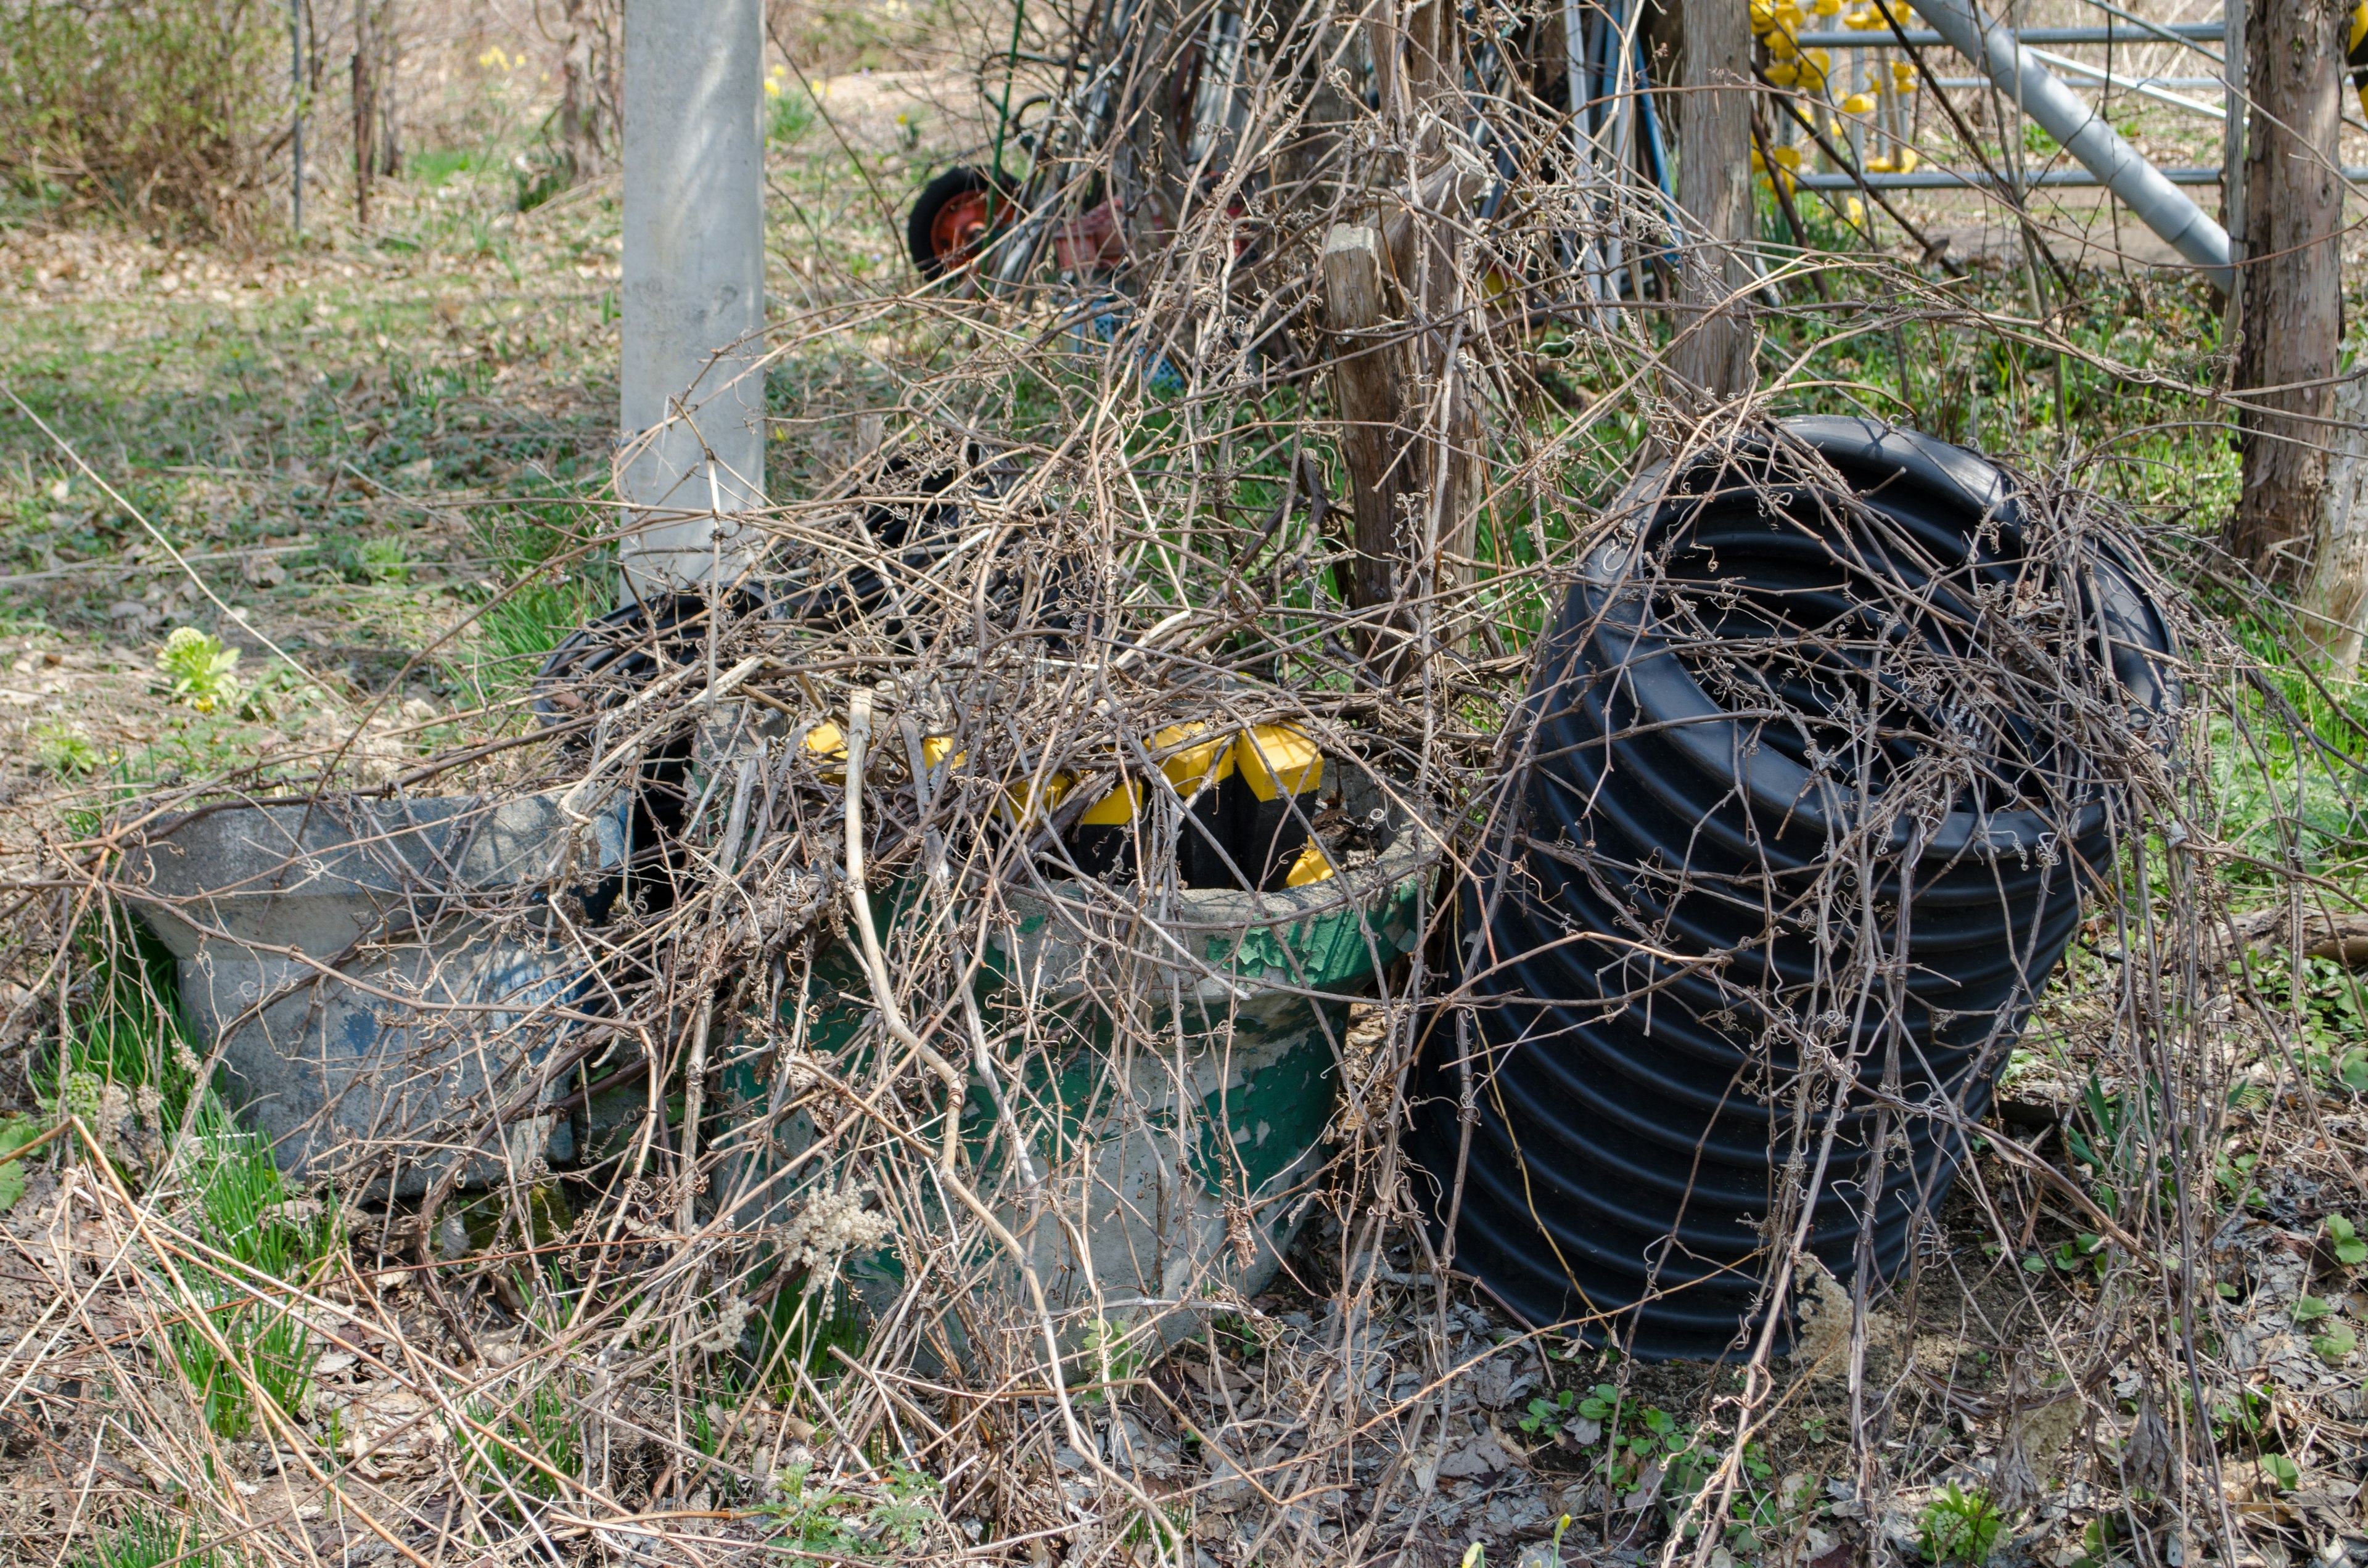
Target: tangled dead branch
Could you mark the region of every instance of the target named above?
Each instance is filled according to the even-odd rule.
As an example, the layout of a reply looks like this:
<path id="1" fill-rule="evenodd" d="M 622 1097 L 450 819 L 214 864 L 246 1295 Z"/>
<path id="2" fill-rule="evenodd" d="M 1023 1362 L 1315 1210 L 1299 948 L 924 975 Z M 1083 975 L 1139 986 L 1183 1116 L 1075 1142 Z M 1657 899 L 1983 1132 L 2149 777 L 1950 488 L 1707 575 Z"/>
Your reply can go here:
<path id="1" fill-rule="evenodd" d="M 1159 108 L 1207 14 L 1166 18 L 1111 68 L 1116 113 L 1079 149 L 1063 222 L 1125 193 L 1122 286 L 1004 279 L 995 250 L 907 296 L 820 306 L 769 338 L 784 374 L 891 325 L 904 336 L 792 422 L 815 480 L 755 518 L 739 580 L 595 622 L 468 745 L 355 790 L 363 757 L 111 799 L 15 871 L 9 1021 L 51 1125 L 9 1123 L 8 1452 L 48 1467 L 44 1551 L 153 1539 L 153 1561 L 548 1561 L 1446 1562 L 1474 1541 L 1630 1562 L 1979 1560 L 2007 1533 L 2038 1562 L 2278 1563 L 2358 1537 L 2359 1096 L 2368 1084 L 2336 977 L 2294 940 L 2344 917 L 2357 727 L 2242 651 L 2212 561 L 2175 528 L 2100 495 L 2111 466 L 2011 473 L 2021 564 L 1976 585 L 1862 573 L 1822 631 L 1771 611 L 1768 585 L 1639 531 L 1683 477 L 1783 438 L 1771 415 L 1823 396 L 1803 358 L 1740 403 L 1709 403 L 1670 374 L 1682 241 L 1648 181 L 1582 178 L 1520 16 L 1466 24 L 1486 137 L 1452 113 L 1420 48 L 1387 54 L 1374 108 L 1341 86 L 1369 32 L 1310 15 L 1254 17 L 1224 156 L 1178 145 Z M 1764 973 L 1750 935 L 1687 951 L 1670 922 L 1579 921 L 1573 937 L 1719 976 L 1779 1153 L 1732 1363 L 1638 1360 L 1634 1320 L 1575 1309 L 1518 1320 L 1476 1286 L 1450 1209 L 1467 1157 L 1404 1141 L 1443 1097 L 1478 996 L 1457 902 L 1497 865 L 1533 753 L 1539 654 L 1607 546 L 1694 680 L 1819 772 L 1838 802 L 1806 873 L 1731 884 L 1785 931 L 1824 930 L 1806 971 Z M 1874 913 L 1895 840 L 1965 801 L 2099 843 L 2065 958 L 1964 1025 L 1968 1068 L 1868 1076 L 1836 998 L 1894 998 L 1916 978 Z M 1896 1249 L 1864 1267 L 1813 1233 L 1819 1141 L 1869 1115 L 1875 1183 L 1897 1145 L 1947 1146 L 1957 1177 L 1903 1198 Z M 1907 265 L 1819 256 L 1817 290 L 1858 289 L 1845 335 L 1976 329 L 2161 385 L 2026 314 L 1988 315 Z M 2165 609 L 2164 700 L 2137 701 L 2092 632 L 2105 574 Z M 1768 363 L 1819 303 L 1774 252 L 1748 306 Z M 1683 862 L 1619 869 L 1698 893 L 1711 880 Z M 1752 478 L 1776 512 L 1821 470 Z"/>

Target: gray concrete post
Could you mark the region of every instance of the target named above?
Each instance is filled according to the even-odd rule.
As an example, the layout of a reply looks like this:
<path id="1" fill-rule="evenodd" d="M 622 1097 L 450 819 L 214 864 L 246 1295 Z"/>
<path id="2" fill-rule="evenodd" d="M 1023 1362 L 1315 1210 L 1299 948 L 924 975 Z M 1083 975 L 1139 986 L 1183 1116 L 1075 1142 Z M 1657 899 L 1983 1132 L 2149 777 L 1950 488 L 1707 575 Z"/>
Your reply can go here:
<path id="1" fill-rule="evenodd" d="M 620 410 L 618 483 L 632 534 L 620 550 L 631 597 L 739 575 L 754 557 L 761 537 L 744 514 L 764 504 L 764 404 L 759 333 L 764 320 L 762 0 L 628 0 L 625 9 Z"/>

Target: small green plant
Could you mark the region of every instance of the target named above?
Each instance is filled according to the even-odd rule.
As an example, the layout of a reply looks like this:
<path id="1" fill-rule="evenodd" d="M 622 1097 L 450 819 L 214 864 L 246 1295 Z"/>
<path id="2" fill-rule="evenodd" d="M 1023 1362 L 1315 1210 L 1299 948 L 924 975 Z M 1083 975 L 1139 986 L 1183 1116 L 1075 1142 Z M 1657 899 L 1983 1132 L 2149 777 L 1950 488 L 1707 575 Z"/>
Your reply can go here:
<path id="1" fill-rule="evenodd" d="M 581 1431 L 568 1390 L 554 1377 L 542 1377 L 506 1403 L 493 1397 L 474 1403 L 470 1413 L 477 1428 L 468 1433 L 463 1446 L 469 1452 L 480 1494 L 517 1513 L 529 1504 L 558 1498 L 563 1484 L 554 1474 L 573 1478 L 582 1473 Z M 703 1424 L 708 1418 L 704 1405 L 697 1414 Z"/>
<path id="2" fill-rule="evenodd" d="M 869 1532 L 882 1544 L 892 1540 L 908 1551 L 920 1545 L 936 1513 L 933 1500 L 938 1483 L 928 1475 L 899 1465 L 892 1468 L 885 1488 L 887 1497 L 871 1506 L 867 1521 Z"/>
<path id="3" fill-rule="evenodd" d="M 203 713 L 236 708 L 241 689 L 234 672 L 240 657 L 237 650 L 225 648 L 217 637 L 196 628 L 185 626 L 171 631 L 157 656 L 157 668 L 167 683 L 169 695 Z"/>
<path id="4" fill-rule="evenodd" d="M 355 571 L 364 582 L 373 584 L 402 583 L 407 581 L 412 564 L 404 541 L 398 538 L 383 536 L 362 540 L 355 551 Z"/>
<path id="5" fill-rule="evenodd" d="M 1121 1544 L 1126 1548 L 1151 1547 L 1156 1555 L 1189 1558 L 1189 1544 L 1190 1538 L 1190 1516 L 1182 1509 L 1156 1509 L 1137 1513 L 1121 1538 Z"/>
<path id="6" fill-rule="evenodd" d="M 766 77 L 765 89 L 768 95 L 767 136 L 771 142 L 785 145 L 799 142 L 811 130 L 817 117 L 814 101 L 803 87 L 790 85 L 785 80 L 785 69 L 777 64 Z"/>
<path id="7" fill-rule="evenodd" d="M 2301 1478 L 2299 1467 L 2290 1457 L 2280 1453 L 2265 1453 L 2259 1457 L 2258 1469 L 2262 1479 L 2277 1491 L 2290 1491 L 2298 1485 Z"/>
<path id="8" fill-rule="evenodd" d="M 2216 1403 L 2213 1408 L 2213 1425 L 2215 1441 L 2225 1446 L 2234 1445 L 2241 1441 L 2258 1443 L 2268 1431 L 2272 1402 L 2269 1393 L 2262 1390 L 2247 1388 L 2238 1391 L 2233 1399 Z"/>
<path id="9" fill-rule="evenodd" d="M 199 1545 L 194 1525 L 172 1522 L 145 1507 L 136 1508 L 114 1529 L 101 1533 L 92 1550 L 74 1558 L 76 1568 L 218 1568 L 222 1559 L 211 1548 Z"/>
<path id="10" fill-rule="evenodd" d="M 2060 1244 L 2053 1256 L 2054 1265 L 2060 1270 L 2077 1277 L 2085 1269 L 2101 1277 L 2106 1267 L 2105 1244 L 2101 1236 L 2082 1232 L 2072 1240 Z"/>
<path id="11" fill-rule="evenodd" d="M 2215 1164 L 2214 1179 L 2232 1202 L 2258 1208 L 2267 1200 L 2255 1184 L 2254 1175 L 2259 1160 L 2259 1153 L 2247 1153 L 2223 1155 Z"/>
<path id="12" fill-rule="evenodd" d="M 13 1154 L 33 1143 L 40 1135 L 40 1127 L 29 1118 L 13 1116 L 0 1119 L 0 1156 Z M 13 1159 L 0 1165 L 0 1214 L 7 1213 L 22 1198 L 28 1184 L 23 1159 Z"/>
<path id="13" fill-rule="evenodd" d="M 464 149 L 430 149 L 409 153 L 406 161 L 408 172 L 432 188 L 443 187 L 454 175 L 477 169 L 485 161 L 478 153 Z"/>
<path id="14" fill-rule="evenodd" d="M 1577 1398 L 1577 1390 L 1564 1389 L 1551 1398 L 1542 1396 L 1531 1399 L 1526 1413 L 1519 1421 L 1520 1430 L 1533 1435 L 1561 1427 L 1567 1418 Z"/>
<path id="15" fill-rule="evenodd" d="M 2081 1554 L 2071 1568 L 2099 1568 L 2111 1559 L 2119 1541 L 2119 1534 L 2112 1515 L 2101 1515 L 2089 1522 L 2083 1531 L 2081 1540 Z"/>
<path id="16" fill-rule="evenodd" d="M 2339 1264 L 2347 1267 L 2356 1267 L 2368 1260 L 2368 1241 L 2363 1241 L 2357 1233 L 2352 1222 L 2342 1215 L 2329 1215 L 2324 1222 L 2324 1233 L 2329 1251 Z"/>
<path id="17" fill-rule="evenodd" d="M 1952 1480 L 1929 1500 L 1918 1523 L 1919 1543 L 1926 1560 L 1935 1564 L 1951 1563 L 1971 1568 L 1987 1561 L 1998 1545 L 2005 1518 L 1985 1490 L 1965 1493 Z"/>
<path id="18" fill-rule="evenodd" d="M 87 776 L 101 765 L 101 755 L 89 739 L 78 729 L 59 718 L 49 719 L 35 726 L 32 733 L 35 760 L 41 769 L 58 778 L 71 780 Z"/>
<path id="19" fill-rule="evenodd" d="M 1087 1365 L 1094 1374 L 1096 1385 L 1080 1396 L 1091 1403 L 1105 1399 L 1107 1385 L 1127 1381 L 1136 1376 L 1144 1362 L 1144 1353 L 1125 1326 L 1105 1319 L 1096 1319 L 1084 1336 L 1083 1353 Z"/>
<path id="20" fill-rule="evenodd" d="M 781 1528 L 782 1537 L 776 1544 L 813 1554 L 844 1558 L 863 1553 L 868 1545 L 852 1520 L 844 1516 L 849 1500 L 828 1487 L 809 1490 L 805 1483 L 812 1467 L 808 1460 L 784 1467 L 776 1479 L 783 1498 L 759 1511 L 770 1515 Z"/>
<path id="21" fill-rule="evenodd" d="M 2093 1071 L 2087 1081 L 2077 1114 L 2065 1125 L 2064 1139 L 2076 1165 L 2085 1167 L 2092 1197 L 2107 1214 L 2118 1216 L 2124 1199 L 2142 1200 L 2150 1178 L 2166 1210 L 2176 1206 L 2176 1177 L 2168 1141 L 2157 1134 L 2158 1083 L 2151 1081 L 2145 1089 L 2107 1090 Z"/>

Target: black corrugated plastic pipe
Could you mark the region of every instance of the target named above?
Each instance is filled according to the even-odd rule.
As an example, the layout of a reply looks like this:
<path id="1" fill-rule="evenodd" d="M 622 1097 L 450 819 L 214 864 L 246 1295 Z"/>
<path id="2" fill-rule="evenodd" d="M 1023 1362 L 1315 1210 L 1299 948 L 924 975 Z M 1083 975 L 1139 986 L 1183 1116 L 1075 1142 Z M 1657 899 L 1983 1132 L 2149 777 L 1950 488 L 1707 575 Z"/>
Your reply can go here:
<path id="1" fill-rule="evenodd" d="M 1862 1226 L 1876 1087 L 1889 1060 L 1906 1103 L 1947 1099 L 1975 1119 L 1987 1109 L 1996 1072 L 2080 920 L 2082 894 L 2113 864 L 2121 791 L 2074 735 L 2068 709 L 2093 698 L 2133 734 L 2161 729 L 2177 701 L 2166 620 L 2110 549 L 2025 553 L 2024 517 L 2001 471 L 1970 451 L 1865 420 L 1816 417 L 1714 454 L 1672 482 L 1656 470 L 1627 493 L 1639 527 L 1594 549 L 1543 652 L 1522 719 L 1534 737 L 1459 897 L 1464 1006 L 1435 1014 L 1424 1052 L 1412 1150 L 1429 1180 L 1434 1226 L 1454 1221 L 1456 1264 L 1532 1325 L 1562 1324 L 1655 1358 L 1735 1356 L 1764 1322 L 1767 1230 L 1788 1158 L 1812 1169 L 1829 1125 L 1834 1138 L 1811 1216 L 1809 1248 L 1844 1279 L 1862 1256 L 1885 1279 L 1906 1261 L 1917 1212 L 1939 1210 L 1960 1151 L 1941 1119 L 1893 1115 L 1906 1142 L 1884 1165 L 1872 1226 Z M 1803 1039 L 1814 1056 L 1859 1057 L 1843 1107 L 1799 1111 Z M 1905 873 L 1906 963 L 1846 964 L 1861 924 L 1876 952 L 1897 953 Z M 1944 792 L 1931 767 L 1942 750 L 1973 757 Z M 1801 460 L 1803 447 L 1822 455 L 1849 494 Z M 2069 590 L 2052 636 L 2044 605 Z M 1838 854 L 1856 859 L 1855 881 L 1833 871 Z"/>

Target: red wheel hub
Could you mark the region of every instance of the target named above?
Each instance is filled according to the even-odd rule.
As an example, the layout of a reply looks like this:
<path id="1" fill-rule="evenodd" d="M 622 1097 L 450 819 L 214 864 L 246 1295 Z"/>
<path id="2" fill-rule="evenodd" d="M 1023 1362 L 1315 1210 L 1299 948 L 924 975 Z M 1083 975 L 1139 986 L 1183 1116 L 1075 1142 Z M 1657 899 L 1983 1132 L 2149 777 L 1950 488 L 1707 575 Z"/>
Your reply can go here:
<path id="1" fill-rule="evenodd" d="M 962 193 L 947 201 L 934 216 L 930 228 L 931 253 L 949 269 L 967 263 L 985 237 L 989 227 L 990 194 L 983 190 Z"/>

